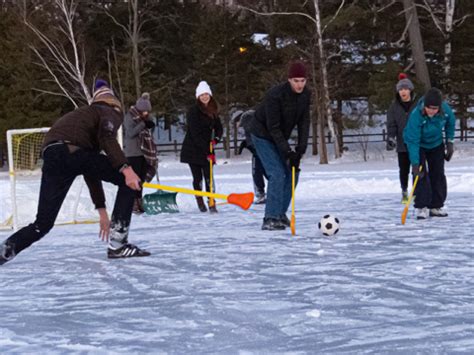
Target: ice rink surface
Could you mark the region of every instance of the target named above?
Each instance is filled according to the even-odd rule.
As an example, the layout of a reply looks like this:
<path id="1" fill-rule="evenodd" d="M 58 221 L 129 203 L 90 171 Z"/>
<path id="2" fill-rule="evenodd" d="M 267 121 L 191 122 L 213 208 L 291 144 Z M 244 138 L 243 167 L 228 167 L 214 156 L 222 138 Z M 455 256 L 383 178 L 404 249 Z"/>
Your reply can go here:
<path id="1" fill-rule="evenodd" d="M 448 217 L 416 221 L 411 209 L 405 227 L 400 224 L 401 205 L 396 161 L 392 159 L 370 163 L 344 162 L 321 166 L 313 159 L 305 159 L 296 196 L 297 235 L 292 237 L 289 230 L 276 232 L 260 231 L 264 206 L 252 206 L 248 212 L 231 205 L 221 205 L 217 215 L 199 213 L 192 196 L 178 195 L 179 214 L 133 217 L 130 241 L 153 252 L 151 257 L 114 260 L 106 259 L 106 247 L 98 238 L 98 225 L 57 226 L 42 240 L 0 268 L 0 353 L 66 353 L 273 354 L 277 353 L 298 354 L 332 353 L 369 354 L 391 353 L 414 354 L 474 353 L 474 172 L 472 155 L 446 165 L 449 190 L 447 203 Z M 215 169 L 218 193 L 252 191 L 249 156 L 222 162 Z M 161 183 L 190 188 L 191 182 L 187 166 L 170 157 L 160 163 Z M 335 214 L 341 220 L 341 231 L 334 237 L 324 237 L 317 230 L 317 221 L 326 213 Z M 4 177 L 1 194 L 8 194 L 7 181 Z M 0 232 L 2 241 L 10 232 Z"/>

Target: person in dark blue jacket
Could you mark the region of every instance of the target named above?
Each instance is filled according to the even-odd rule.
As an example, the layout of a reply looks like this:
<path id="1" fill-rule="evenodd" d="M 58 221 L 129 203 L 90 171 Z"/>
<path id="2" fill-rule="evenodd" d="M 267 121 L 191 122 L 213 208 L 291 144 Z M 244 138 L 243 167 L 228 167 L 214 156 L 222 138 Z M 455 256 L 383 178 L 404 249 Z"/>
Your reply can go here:
<path id="1" fill-rule="evenodd" d="M 257 107 L 249 129 L 254 147 L 268 177 L 267 197 L 262 230 L 282 230 L 291 224 L 286 214 L 291 201 L 292 187 L 292 167 L 298 172 L 300 161 L 307 148 L 310 122 L 309 112 L 311 95 L 306 86 L 307 73 L 305 64 L 299 60 L 290 64 L 288 70 L 288 80 L 270 89 L 266 94 L 264 99 Z M 298 135 L 296 148 L 292 149 L 288 141 L 296 126 Z"/>
<path id="2" fill-rule="evenodd" d="M 448 215 L 443 209 L 447 194 L 447 185 L 444 167 L 444 161 L 450 161 L 454 152 L 455 115 L 447 102 L 442 99 L 442 94 L 437 88 L 431 88 L 426 93 L 424 97 L 418 102 L 417 106 L 412 112 L 403 133 L 403 137 L 408 149 L 409 156 L 412 167 L 413 176 L 420 176 L 415 193 L 415 204 L 417 219 L 425 219 L 429 216 L 436 217 L 444 217 Z"/>

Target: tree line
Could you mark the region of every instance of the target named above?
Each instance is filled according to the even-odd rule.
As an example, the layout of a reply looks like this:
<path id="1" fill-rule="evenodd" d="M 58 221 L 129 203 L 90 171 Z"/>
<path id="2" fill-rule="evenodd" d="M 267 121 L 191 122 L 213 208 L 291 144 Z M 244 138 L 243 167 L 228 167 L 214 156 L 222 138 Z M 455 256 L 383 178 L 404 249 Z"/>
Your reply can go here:
<path id="1" fill-rule="evenodd" d="M 474 97 L 474 47 L 474 2 L 466 0 L 324 0 L 277 0 L 205 1 L 188 0 L 122 1 L 33 0 L 29 1 L 4 1 L 0 3 L 0 109 L 0 144 L 5 145 L 5 131 L 14 128 L 28 128 L 49 126 L 61 115 L 90 101 L 95 78 L 106 78 L 127 108 L 144 90 L 151 94 L 154 114 L 165 121 L 167 129 L 176 122 L 194 100 L 194 89 L 200 80 L 208 80 L 220 105 L 227 143 L 231 140 L 231 117 L 235 111 L 253 107 L 260 101 L 268 88 L 285 79 L 286 65 L 290 59 L 300 58 L 306 61 L 310 70 L 308 84 L 313 92 L 312 109 L 313 134 L 322 137 L 327 130 L 334 137 L 336 158 L 343 153 L 342 130 L 361 124 L 360 114 L 349 115 L 343 108 L 348 102 L 363 101 L 367 107 L 364 117 L 385 112 L 394 96 L 398 73 L 405 72 L 415 84 L 418 97 L 430 86 L 438 86 L 455 109 L 462 127 L 466 127 Z M 326 140 L 314 138 L 312 152 L 320 155 L 320 163 L 328 163 Z"/>

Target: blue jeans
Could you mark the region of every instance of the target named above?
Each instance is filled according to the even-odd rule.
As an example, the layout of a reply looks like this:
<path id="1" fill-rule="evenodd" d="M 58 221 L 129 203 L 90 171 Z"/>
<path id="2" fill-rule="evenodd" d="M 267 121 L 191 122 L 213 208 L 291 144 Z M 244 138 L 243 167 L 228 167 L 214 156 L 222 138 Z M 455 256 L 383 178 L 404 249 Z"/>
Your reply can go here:
<path id="1" fill-rule="evenodd" d="M 252 140 L 257 154 L 262 164 L 268 179 L 268 183 L 265 210 L 265 218 L 273 218 L 277 219 L 286 213 L 291 201 L 291 171 L 287 163 L 281 155 L 276 145 L 271 141 L 251 135 Z"/>

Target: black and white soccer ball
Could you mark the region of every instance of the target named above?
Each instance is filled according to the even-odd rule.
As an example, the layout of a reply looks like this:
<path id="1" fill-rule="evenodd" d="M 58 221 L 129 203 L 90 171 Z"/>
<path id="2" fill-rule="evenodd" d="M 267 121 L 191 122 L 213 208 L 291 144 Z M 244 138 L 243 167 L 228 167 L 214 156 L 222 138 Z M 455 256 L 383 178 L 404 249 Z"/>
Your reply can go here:
<path id="1" fill-rule="evenodd" d="M 326 215 L 321 218 L 321 219 L 318 225 L 319 230 L 326 236 L 332 236 L 339 232 L 339 220 L 337 217 L 330 215 Z"/>

